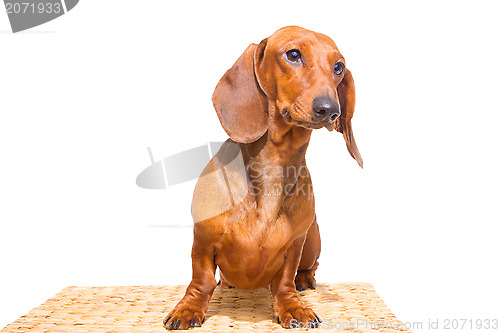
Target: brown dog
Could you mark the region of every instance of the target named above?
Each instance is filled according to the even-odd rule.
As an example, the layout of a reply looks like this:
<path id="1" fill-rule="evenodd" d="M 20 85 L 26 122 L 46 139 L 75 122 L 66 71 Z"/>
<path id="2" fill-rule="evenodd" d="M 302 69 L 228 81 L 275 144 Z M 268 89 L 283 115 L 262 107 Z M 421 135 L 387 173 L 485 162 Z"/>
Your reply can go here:
<path id="1" fill-rule="evenodd" d="M 257 45 L 251 44 L 221 79 L 214 92 L 213 102 L 221 123 L 230 138 L 207 167 L 198 181 L 193 198 L 192 213 L 195 221 L 192 254 L 193 278 L 184 296 L 163 322 L 167 329 L 183 329 L 200 326 L 204 321 L 210 298 L 217 284 L 215 278 L 216 267 L 220 269 L 222 287 L 229 285 L 246 289 L 268 287 L 272 294 L 277 321 L 287 328 L 296 323 L 315 327 L 320 319 L 311 309 L 304 306 L 297 295 L 297 291 L 315 287 L 314 276 L 320 251 L 320 238 L 315 212 L 311 181 L 305 162 L 305 156 L 312 130 L 324 127 L 331 131 L 335 129 L 343 134 L 349 151 L 361 167 L 363 162 L 354 140 L 351 123 L 354 110 L 355 94 L 353 78 L 334 42 L 327 36 L 294 26 L 280 29 Z M 230 162 L 238 153 L 242 158 L 241 167 L 230 166 Z"/>

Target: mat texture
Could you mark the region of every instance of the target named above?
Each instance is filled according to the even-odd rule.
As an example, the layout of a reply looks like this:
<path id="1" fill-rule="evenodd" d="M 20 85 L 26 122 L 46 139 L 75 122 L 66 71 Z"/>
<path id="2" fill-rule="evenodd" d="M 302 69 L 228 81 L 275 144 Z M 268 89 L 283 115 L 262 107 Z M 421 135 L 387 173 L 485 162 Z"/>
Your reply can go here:
<path id="1" fill-rule="evenodd" d="M 183 296 L 186 286 L 124 286 L 120 287 L 69 287 L 3 329 L 1 333 L 8 332 L 167 332 L 162 325 L 163 319 Z M 364 283 L 346 283 L 344 284 L 318 284 L 317 289 L 304 291 L 299 294 L 304 303 L 315 311 L 323 321 L 320 328 L 313 330 L 319 332 L 330 331 L 343 332 L 408 332 L 386 306 L 370 284 Z M 221 290 L 219 286 L 215 291 L 211 300 L 204 325 L 200 328 L 189 329 L 193 332 L 223 332 L 236 331 L 261 332 L 278 331 L 289 332 L 276 323 L 272 307 L 272 301 L 269 291 L 265 289 L 250 291 L 235 289 L 227 289 Z"/>

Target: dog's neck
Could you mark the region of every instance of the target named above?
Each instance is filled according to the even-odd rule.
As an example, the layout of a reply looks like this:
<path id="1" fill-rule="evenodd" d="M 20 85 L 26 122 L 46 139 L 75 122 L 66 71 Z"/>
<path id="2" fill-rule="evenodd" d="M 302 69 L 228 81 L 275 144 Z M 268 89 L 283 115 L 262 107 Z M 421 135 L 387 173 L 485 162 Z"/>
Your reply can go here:
<path id="1" fill-rule="evenodd" d="M 264 165 L 282 167 L 298 167 L 305 164 L 305 156 L 311 135 L 312 130 L 287 123 L 279 111 L 275 104 L 271 104 L 268 111 L 269 117 L 269 123 L 267 132 L 257 141 L 249 144 L 243 144 L 242 147 L 245 163 L 248 167 L 252 163 L 260 163 Z"/>
<path id="2" fill-rule="evenodd" d="M 249 179 L 250 189 L 255 197 L 259 211 L 263 214 L 265 219 L 274 220 L 285 198 L 292 193 L 300 177 L 309 177 L 305 162 L 305 156 L 312 130 L 289 124 L 285 120 L 274 106 L 269 111 L 269 122 L 268 131 L 257 142 L 242 145 L 242 150 Z"/>

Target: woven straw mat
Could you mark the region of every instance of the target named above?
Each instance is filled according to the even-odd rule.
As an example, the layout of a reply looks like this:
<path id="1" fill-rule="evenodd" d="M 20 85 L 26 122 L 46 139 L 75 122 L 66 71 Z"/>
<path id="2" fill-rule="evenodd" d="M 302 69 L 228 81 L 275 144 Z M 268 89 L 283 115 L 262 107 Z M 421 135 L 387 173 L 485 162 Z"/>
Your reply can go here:
<path id="1" fill-rule="evenodd" d="M 183 296 L 186 286 L 123 286 L 119 287 L 68 287 L 43 304 L 4 328 L 1 332 L 166 332 L 162 325 L 163 319 Z M 320 328 L 307 330 L 318 332 L 330 331 L 343 332 L 409 332 L 389 310 L 370 284 L 366 283 L 344 283 L 342 284 L 318 284 L 317 289 L 300 292 L 299 295 L 305 304 L 313 309 L 323 321 Z M 191 328 L 190 332 L 228 332 L 233 331 L 246 332 L 292 331 L 283 329 L 276 321 L 272 306 L 272 299 L 268 290 L 264 289 L 250 291 L 234 288 L 221 290 L 219 286 L 214 292 L 206 316 L 206 320 L 201 328 Z"/>

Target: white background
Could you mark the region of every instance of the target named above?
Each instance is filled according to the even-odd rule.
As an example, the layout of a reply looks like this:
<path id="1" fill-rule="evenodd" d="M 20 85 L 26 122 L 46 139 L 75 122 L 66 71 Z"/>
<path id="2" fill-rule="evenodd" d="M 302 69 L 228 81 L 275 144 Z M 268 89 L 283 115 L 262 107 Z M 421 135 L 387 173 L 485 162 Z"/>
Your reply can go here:
<path id="1" fill-rule="evenodd" d="M 436 320 L 500 318 L 498 258 L 499 188 L 498 126 L 500 119 L 499 93 L 500 61 L 498 6 L 496 1 L 458 2 L 364 2 L 266 1 L 236 2 L 98 1 L 83 0 L 69 14 L 24 33 L 11 34 L 7 15 L 0 15 L 0 328 L 19 317 L 67 286 L 189 284 L 192 229 L 157 227 L 161 225 L 190 223 L 190 204 L 194 181 L 161 191 L 139 189 L 135 183 L 136 175 L 149 165 L 148 145 L 158 159 L 213 141 L 226 139 L 212 106 L 210 97 L 218 80 L 251 42 L 257 43 L 284 25 L 298 25 L 329 35 L 336 42 L 356 80 L 358 97 L 353 127 L 366 166 L 362 171 L 348 154 L 341 135 L 324 129 L 314 132 L 307 156 L 315 188 L 317 212 L 323 243 L 317 282 L 371 282 L 395 314 L 404 322 Z"/>

